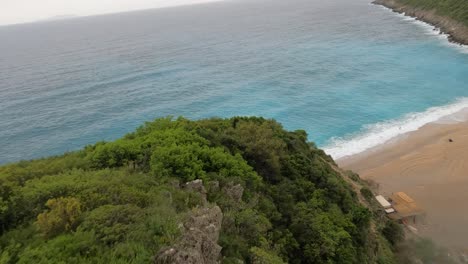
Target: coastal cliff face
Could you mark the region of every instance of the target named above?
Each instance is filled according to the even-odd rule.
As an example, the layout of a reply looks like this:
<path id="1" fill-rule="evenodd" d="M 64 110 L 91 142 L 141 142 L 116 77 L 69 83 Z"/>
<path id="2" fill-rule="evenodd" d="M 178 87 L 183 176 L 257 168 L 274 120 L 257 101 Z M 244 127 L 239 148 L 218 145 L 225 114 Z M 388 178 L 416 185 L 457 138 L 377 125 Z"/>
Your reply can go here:
<path id="1" fill-rule="evenodd" d="M 436 10 L 432 9 L 433 10 L 425 9 L 420 7 L 407 4 L 397 0 L 376 0 L 372 3 L 379 5 L 387 7 L 398 13 L 404 13 L 404 14 L 415 18 L 422 21 L 430 24 L 440 29 L 444 33 L 448 34 L 449 38 L 449 41 L 466 45 L 468 45 L 468 26 L 458 21 L 447 16 L 444 16 L 437 14 Z"/>

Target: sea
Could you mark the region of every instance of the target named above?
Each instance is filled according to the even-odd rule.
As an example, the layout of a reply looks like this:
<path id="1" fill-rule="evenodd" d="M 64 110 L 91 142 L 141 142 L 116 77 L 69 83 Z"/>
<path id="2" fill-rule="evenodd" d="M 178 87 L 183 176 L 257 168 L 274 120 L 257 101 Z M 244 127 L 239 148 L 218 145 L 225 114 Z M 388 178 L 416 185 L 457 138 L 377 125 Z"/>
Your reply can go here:
<path id="1" fill-rule="evenodd" d="M 451 43 L 433 27 L 380 6 L 372 5 L 369 0 L 228 0 L 212 3 L 17 25 L 0 26 L 0 164 L 54 155 L 76 150 L 99 141 L 115 140 L 148 121 L 167 116 L 182 116 L 192 119 L 239 116 L 261 116 L 278 120 L 288 130 L 305 129 L 310 139 L 336 159 L 360 152 L 468 107 L 468 48 Z"/>

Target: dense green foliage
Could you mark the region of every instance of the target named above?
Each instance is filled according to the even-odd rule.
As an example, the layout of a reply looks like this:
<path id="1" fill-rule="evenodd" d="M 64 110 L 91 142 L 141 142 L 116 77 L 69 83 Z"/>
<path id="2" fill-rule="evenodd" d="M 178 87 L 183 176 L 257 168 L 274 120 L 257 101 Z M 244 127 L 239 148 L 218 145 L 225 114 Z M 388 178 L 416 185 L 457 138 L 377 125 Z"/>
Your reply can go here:
<path id="1" fill-rule="evenodd" d="M 416 7 L 428 10 L 434 10 L 440 15 L 446 16 L 463 23 L 468 26 L 468 1 L 464 0 L 398 0 L 399 2 L 410 5 Z"/>
<path id="2" fill-rule="evenodd" d="M 355 192 L 336 168 L 333 160 L 307 140 L 305 131 L 286 132 L 276 121 L 256 118 L 211 119 L 196 121 L 166 118 L 148 123 L 115 142 L 101 142 L 80 151 L 57 157 L 0 166 L 0 263 L 148 263 L 161 248 L 175 242 L 181 233 L 178 227 L 192 207 L 202 204 L 200 194 L 180 188 L 181 183 L 202 178 L 208 191 L 208 202 L 221 206 L 224 216 L 219 242 L 222 247 L 223 263 L 236 263 L 240 260 L 251 263 L 395 263 L 388 238 L 392 244 L 400 237 L 392 237 L 394 226 L 381 228 L 374 219 L 378 214 L 359 203 Z M 224 191 L 235 184 L 242 184 L 244 191 L 241 201 L 236 201 Z M 369 191 L 365 190 L 365 195 L 370 196 Z"/>

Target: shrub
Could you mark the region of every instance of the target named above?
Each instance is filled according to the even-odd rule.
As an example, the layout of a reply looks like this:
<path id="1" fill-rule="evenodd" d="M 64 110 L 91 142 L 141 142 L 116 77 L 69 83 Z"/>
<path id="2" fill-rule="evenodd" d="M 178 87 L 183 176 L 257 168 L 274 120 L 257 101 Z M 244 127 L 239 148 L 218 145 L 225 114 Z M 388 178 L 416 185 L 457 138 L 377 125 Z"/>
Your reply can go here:
<path id="1" fill-rule="evenodd" d="M 82 211 L 81 205 L 78 199 L 74 198 L 65 198 L 61 197 L 56 199 L 51 199 L 47 201 L 46 205 L 50 210 L 47 211 L 38 215 L 37 220 L 37 224 L 40 230 L 45 237 L 52 237 L 60 233 L 73 230 L 77 224 Z"/>
<path id="2" fill-rule="evenodd" d="M 404 238 L 404 232 L 402 227 L 394 221 L 388 220 L 382 230 L 382 233 L 389 242 L 394 246 L 399 242 L 403 240 Z"/>
<path id="3" fill-rule="evenodd" d="M 364 187 L 360 189 L 360 192 L 366 200 L 370 202 L 373 198 L 373 196 L 374 196 L 372 192 L 369 188 L 365 187 Z"/>
<path id="4" fill-rule="evenodd" d="M 122 240 L 130 229 L 130 226 L 136 222 L 142 217 L 142 209 L 134 205 L 126 204 L 128 205 L 104 205 L 90 212 L 83 223 L 80 225 L 80 229 L 87 231 L 94 231 L 98 240 L 106 244 L 112 244 Z"/>

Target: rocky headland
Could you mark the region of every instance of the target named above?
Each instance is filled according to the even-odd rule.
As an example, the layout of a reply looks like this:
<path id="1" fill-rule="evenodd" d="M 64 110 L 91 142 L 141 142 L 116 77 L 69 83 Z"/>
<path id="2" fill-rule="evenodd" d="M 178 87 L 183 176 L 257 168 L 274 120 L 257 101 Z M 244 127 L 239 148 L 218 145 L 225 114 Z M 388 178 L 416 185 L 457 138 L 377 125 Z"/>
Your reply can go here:
<path id="1" fill-rule="evenodd" d="M 448 35 L 449 41 L 461 44 L 468 45 L 468 26 L 461 22 L 455 20 L 449 17 L 437 14 L 436 10 L 430 10 L 415 6 L 406 4 L 401 2 L 397 0 L 376 0 L 372 3 L 384 6 L 391 9 L 396 12 L 403 13 L 408 16 L 414 17 L 419 20 L 430 24 L 438 28 L 444 33 Z"/>

